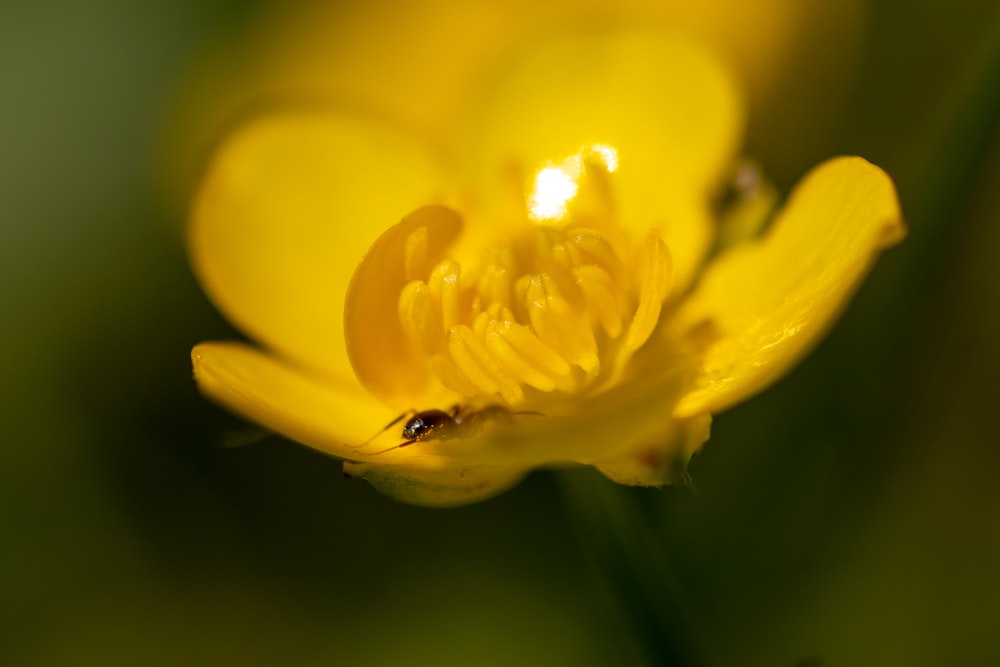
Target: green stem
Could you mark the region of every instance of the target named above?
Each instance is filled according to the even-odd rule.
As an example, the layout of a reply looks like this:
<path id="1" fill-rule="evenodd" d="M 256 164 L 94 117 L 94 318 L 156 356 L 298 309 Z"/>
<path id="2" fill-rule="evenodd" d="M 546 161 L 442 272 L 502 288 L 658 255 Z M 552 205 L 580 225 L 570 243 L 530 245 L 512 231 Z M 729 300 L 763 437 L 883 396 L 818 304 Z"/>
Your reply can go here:
<path id="1" fill-rule="evenodd" d="M 635 496 L 642 491 L 616 485 L 590 471 L 573 470 L 557 474 L 557 478 L 565 499 L 569 516 L 575 525 L 581 542 L 625 614 L 631 630 L 648 654 L 653 664 L 677 667 L 710 667 L 719 663 L 709 657 L 706 638 L 683 603 L 683 596 L 664 546 L 662 535 Z"/>

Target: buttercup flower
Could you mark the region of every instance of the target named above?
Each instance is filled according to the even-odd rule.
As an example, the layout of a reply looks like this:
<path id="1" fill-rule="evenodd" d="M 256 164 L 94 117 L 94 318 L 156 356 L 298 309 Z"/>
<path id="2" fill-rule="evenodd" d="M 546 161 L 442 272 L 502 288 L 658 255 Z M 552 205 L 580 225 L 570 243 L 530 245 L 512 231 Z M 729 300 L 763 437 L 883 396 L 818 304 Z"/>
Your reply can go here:
<path id="1" fill-rule="evenodd" d="M 602 26 L 541 35 L 482 76 L 482 89 L 470 99 L 447 144 L 424 145 L 419 137 L 343 106 L 274 111 L 252 118 L 233 131 L 213 155 L 196 198 L 190 228 L 191 259 L 206 289 L 221 309 L 257 343 L 203 342 L 192 353 L 197 383 L 204 394 L 270 429 L 344 460 L 344 471 L 403 501 L 429 505 L 465 504 L 499 493 L 535 467 L 575 463 L 595 465 L 611 479 L 631 485 L 660 485 L 674 480 L 708 436 L 711 416 L 771 384 L 819 340 L 884 248 L 901 239 L 904 230 L 893 185 L 883 171 L 859 158 L 834 158 L 807 174 L 762 236 L 719 248 L 715 201 L 736 157 L 742 130 L 743 102 L 723 67 L 697 45 L 651 28 Z"/>

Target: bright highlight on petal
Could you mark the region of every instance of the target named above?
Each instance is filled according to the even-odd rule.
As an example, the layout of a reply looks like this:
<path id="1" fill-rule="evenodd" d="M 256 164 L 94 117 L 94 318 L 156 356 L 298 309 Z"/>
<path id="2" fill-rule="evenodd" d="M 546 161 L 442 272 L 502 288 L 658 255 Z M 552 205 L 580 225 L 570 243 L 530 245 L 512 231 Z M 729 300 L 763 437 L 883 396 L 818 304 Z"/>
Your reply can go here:
<path id="1" fill-rule="evenodd" d="M 618 154 L 615 148 L 611 146 L 603 144 L 595 144 L 585 149 L 585 153 L 590 157 L 596 158 L 610 174 L 614 172 L 618 169 Z"/>
<path id="2" fill-rule="evenodd" d="M 608 173 L 612 173 L 618 169 L 618 153 L 614 147 L 604 144 L 595 144 L 585 148 L 565 160 L 558 166 L 547 166 L 540 169 L 536 175 L 533 189 L 528 201 L 529 217 L 536 222 L 558 222 L 566 216 L 569 202 L 576 196 L 579 190 L 579 182 L 588 165 L 601 167 Z"/>
<path id="3" fill-rule="evenodd" d="M 604 145 L 614 148 L 619 159 L 608 194 L 616 223 L 632 243 L 641 244 L 650 228 L 658 228 L 672 250 L 675 282 L 681 290 L 690 285 L 713 241 L 714 223 L 710 213 L 711 198 L 735 154 L 742 135 L 744 116 L 739 90 L 726 68 L 699 44 L 681 35 L 656 29 L 593 26 L 589 29 L 562 30 L 523 47 L 491 77 L 484 78 L 462 145 L 466 156 L 461 177 L 470 180 L 487 211 L 504 211 L 508 190 L 499 186 L 512 168 L 521 170 L 529 194 L 535 190 L 534 177 L 538 168 L 559 167 L 574 181 L 573 170 L 558 161 L 577 154 L 583 146 Z M 541 222 L 559 216 L 559 207 L 550 207 L 537 214 Z M 579 193 L 567 203 L 569 208 L 584 195 Z M 598 161 L 599 150 L 588 157 Z"/>
<path id="4" fill-rule="evenodd" d="M 578 190 L 577 177 L 563 167 L 544 167 L 536 176 L 534 190 L 530 199 L 530 215 L 534 221 L 559 220 L 566 214 L 567 204 L 576 195 Z"/>

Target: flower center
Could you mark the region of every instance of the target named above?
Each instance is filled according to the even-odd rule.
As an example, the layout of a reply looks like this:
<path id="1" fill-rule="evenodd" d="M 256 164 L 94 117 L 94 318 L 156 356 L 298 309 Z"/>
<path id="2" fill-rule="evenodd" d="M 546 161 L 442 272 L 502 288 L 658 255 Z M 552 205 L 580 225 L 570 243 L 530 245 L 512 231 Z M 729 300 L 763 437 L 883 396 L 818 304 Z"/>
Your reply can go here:
<path id="1" fill-rule="evenodd" d="M 670 295 L 671 259 L 667 245 L 654 231 L 641 242 L 630 242 L 616 223 L 607 196 L 607 176 L 617 168 L 618 156 L 612 147 L 595 144 L 557 164 L 544 165 L 536 174 L 531 194 L 526 199 L 525 220 L 503 242 L 487 247 L 477 263 L 464 267 L 452 258 L 427 266 L 427 228 L 418 228 L 407 237 L 405 259 L 408 282 L 399 295 L 398 310 L 403 329 L 444 386 L 469 398 L 498 396 L 509 406 L 540 402 L 552 392 L 577 393 L 599 386 L 602 378 L 612 377 L 649 338 L 657 325 L 663 301 Z"/>

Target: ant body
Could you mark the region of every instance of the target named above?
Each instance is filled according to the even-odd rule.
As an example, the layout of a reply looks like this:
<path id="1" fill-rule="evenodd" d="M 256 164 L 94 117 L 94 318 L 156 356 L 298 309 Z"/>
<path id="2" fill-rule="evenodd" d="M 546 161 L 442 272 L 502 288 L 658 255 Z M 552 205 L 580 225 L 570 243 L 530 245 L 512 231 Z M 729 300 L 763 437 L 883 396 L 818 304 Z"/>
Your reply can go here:
<path id="1" fill-rule="evenodd" d="M 448 411 L 433 409 L 418 412 L 413 410 L 402 413 L 390 422 L 374 436 L 361 446 L 368 444 L 381 434 L 408 416 L 411 416 L 404 425 L 401 436 L 405 441 L 391 447 L 371 453 L 373 455 L 381 454 L 426 440 L 443 440 L 466 437 L 476 433 L 489 421 L 498 421 L 509 422 L 513 415 L 525 414 L 540 415 L 543 413 L 531 411 L 512 412 L 501 405 L 489 405 L 478 410 L 463 411 L 460 405 L 455 405 Z"/>

